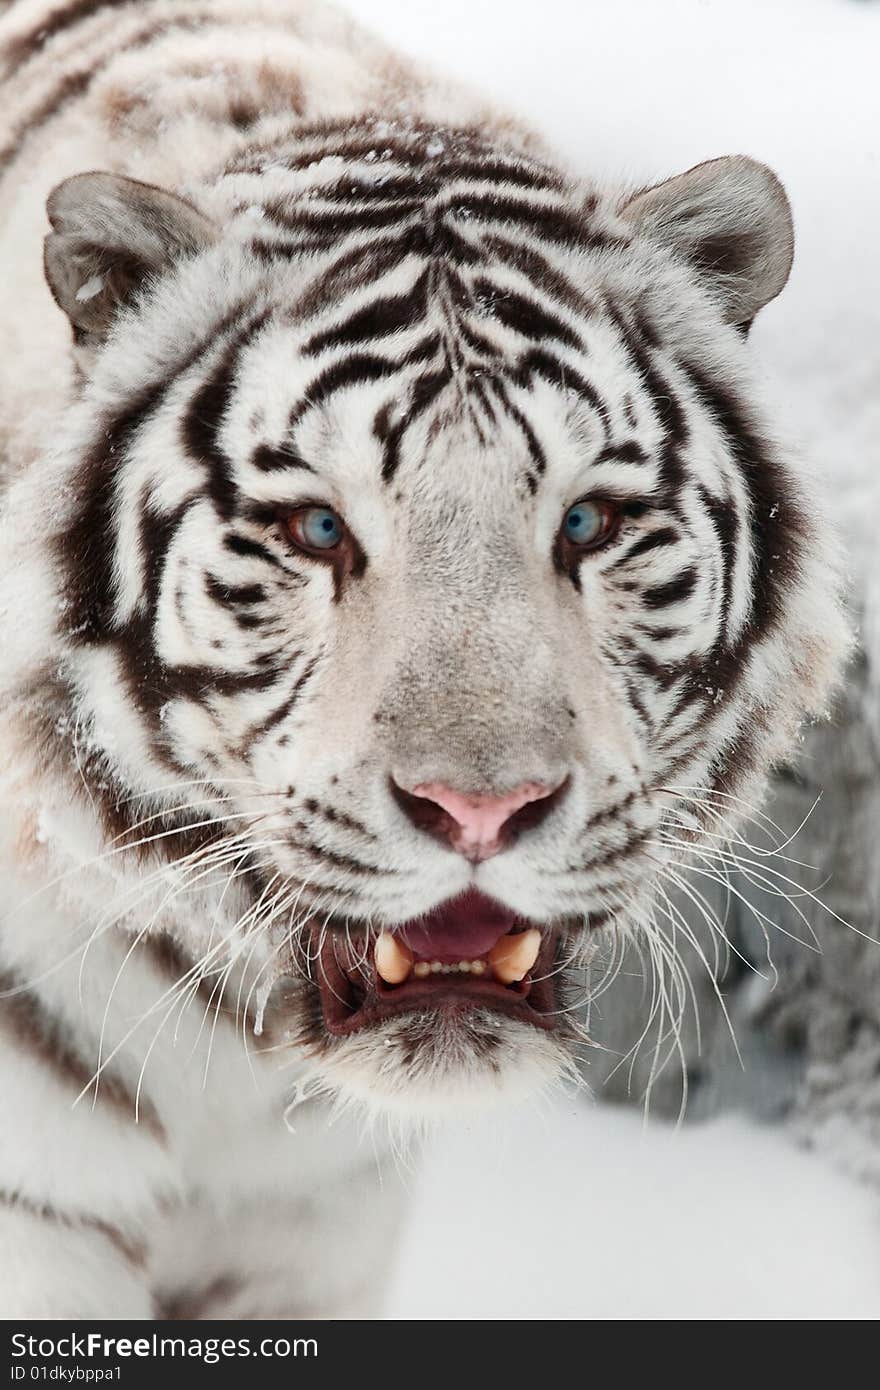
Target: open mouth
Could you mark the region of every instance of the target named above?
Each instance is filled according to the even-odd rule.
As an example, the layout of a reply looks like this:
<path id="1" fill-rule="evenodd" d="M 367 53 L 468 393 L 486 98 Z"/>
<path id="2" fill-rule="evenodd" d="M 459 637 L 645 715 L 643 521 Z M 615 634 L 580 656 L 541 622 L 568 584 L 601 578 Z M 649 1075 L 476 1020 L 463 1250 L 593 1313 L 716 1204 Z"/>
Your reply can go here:
<path id="1" fill-rule="evenodd" d="M 325 1024 L 330 1034 L 347 1035 L 405 1012 L 431 1010 L 457 1014 L 477 1007 L 499 1012 L 545 1029 L 554 1028 L 556 1011 L 555 966 L 556 945 L 553 935 L 523 921 L 501 905 L 472 890 L 439 906 L 429 915 L 371 939 L 328 931 L 317 957 L 317 975 Z"/>

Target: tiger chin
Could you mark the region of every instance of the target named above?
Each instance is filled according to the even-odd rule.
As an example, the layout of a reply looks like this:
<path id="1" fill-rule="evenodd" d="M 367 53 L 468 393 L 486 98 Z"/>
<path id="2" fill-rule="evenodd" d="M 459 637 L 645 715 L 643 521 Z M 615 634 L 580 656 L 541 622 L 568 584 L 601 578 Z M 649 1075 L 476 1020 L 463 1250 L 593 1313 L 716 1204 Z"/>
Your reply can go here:
<path id="1" fill-rule="evenodd" d="M 330 6 L 298 0 L 109 4 L 48 1 L 7 6 L 0 23 L 4 92 L 2 319 L 11 337 L 0 364 L 0 419 L 6 475 L 0 584 L 3 912 L 0 1083 L 5 1113 L 0 1192 L 0 1316 L 66 1317 L 366 1316 L 376 1311 L 402 1208 L 384 1144 L 361 1146 L 358 1110 L 402 1123 L 519 1096 L 575 1076 L 584 1047 L 602 1047 L 601 1015 L 584 1027 L 596 969 L 628 937 L 661 952 L 664 876 L 759 797 L 767 772 L 824 706 L 848 646 L 834 554 L 814 482 L 771 426 L 747 340 L 752 319 L 786 284 L 794 248 L 789 204 L 777 177 L 749 157 L 716 158 L 648 188 L 607 190 L 563 165 L 528 129 L 414 67 Z"/>

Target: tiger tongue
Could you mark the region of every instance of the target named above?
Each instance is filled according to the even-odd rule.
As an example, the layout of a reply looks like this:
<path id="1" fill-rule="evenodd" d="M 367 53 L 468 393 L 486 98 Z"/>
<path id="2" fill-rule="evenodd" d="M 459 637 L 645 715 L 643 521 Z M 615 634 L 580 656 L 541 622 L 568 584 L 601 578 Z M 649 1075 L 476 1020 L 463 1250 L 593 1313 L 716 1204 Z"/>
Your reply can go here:
<path id="1" fill-rule="evenodd" d="M 446 962 L 477 959 L 487 954 L 499 940 L 515 927 L 516 917 L 509 910 L 473 889 L 457 898 L 445 902 L 427 916 L 405 927 L 400 934 L 416 958 Z"/>

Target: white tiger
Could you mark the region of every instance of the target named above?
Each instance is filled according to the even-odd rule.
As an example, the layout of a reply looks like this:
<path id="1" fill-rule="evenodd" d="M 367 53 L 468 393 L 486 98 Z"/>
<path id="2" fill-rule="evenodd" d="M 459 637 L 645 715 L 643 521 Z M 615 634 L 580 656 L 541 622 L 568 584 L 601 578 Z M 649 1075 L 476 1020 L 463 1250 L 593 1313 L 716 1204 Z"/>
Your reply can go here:
<path id="1" fill-rule="evenodd" d="M 6 476 L 2 546 L 3 917 L 0 1082 L 7 1122 L 0 1140 L 0 1313 L 7 1317 L 358 1316 L 375 1310 L 401 1207 L 383 1140 L 359 1142 L 360 1113 L 406 1121 L 548 1085 L 576 1068 L 585 973 L 600 943 L 637 933 L 663 959 L 662 879 L 685 837 L 696 843 L 755 796 L 806 716 L 820 713 L 848 645 L 833 548 L 803 467 L 774 437 L 749 360 L 747 326 L 788 277 L 793 234 L 786 194 L 770 171 L 746 158 L 717 159 L 647 190 L 610 192 L 580 180 L 515 123 L 405 62 L 323 3 L 281 0 L 16 0 L 0 21 L 4 88 L 0 415 Z M 346 1111 L 331 1128 L 323 1093 Z"/>

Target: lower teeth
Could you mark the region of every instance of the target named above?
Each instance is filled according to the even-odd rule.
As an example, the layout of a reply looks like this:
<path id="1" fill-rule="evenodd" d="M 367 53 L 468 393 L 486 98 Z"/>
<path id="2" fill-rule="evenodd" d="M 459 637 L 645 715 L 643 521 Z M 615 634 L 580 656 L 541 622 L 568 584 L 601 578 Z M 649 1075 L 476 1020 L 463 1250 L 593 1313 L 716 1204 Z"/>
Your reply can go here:
<path id="1" fill-rule="evenodd" d="M 445 963 L 440 961 L 414 961 L 412 952 L 398 937 L 386 931 L 382 932 L 376 942 L 374 957 L 377 974 L 387 983 L 394 985 L 403 984 L 411 973 L 420 980 L 431 974 L 472 974 L 481 976 L 489 972 L 495 979 L 504 984 L 522 981 L 535 964 L 540 950 L 541 935 L 538 929 L 530 928 L 520 932 L 512 932 L 501 938 L 489 953 L 488 958 Z"/>
<path id="2" fill-rule="evenodd" d="M 430 962 L 422 961 L 416 962 L 413 967 L 413 974 L 418 978 L 425 978 L 430 974 L 441 974 L 472 973 L 478 975 L 485 973 L 486 965 L 483 960 L 474 960 L 448 964 L 437 961 Z"/>

